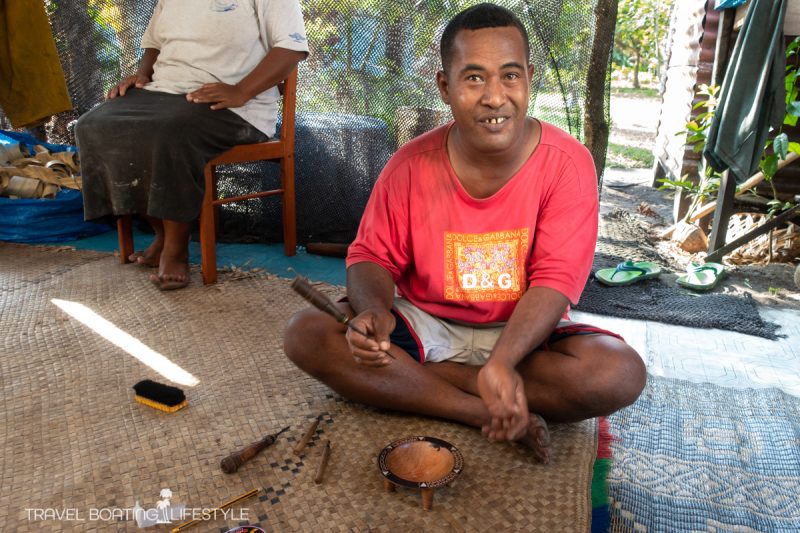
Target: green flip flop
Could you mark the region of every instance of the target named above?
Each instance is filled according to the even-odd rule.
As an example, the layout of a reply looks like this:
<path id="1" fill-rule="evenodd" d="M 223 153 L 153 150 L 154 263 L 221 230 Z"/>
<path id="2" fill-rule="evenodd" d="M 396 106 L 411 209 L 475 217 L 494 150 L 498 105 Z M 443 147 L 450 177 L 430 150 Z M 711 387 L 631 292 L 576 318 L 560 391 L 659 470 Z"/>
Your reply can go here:
<path id="1" fill-rule="evenodd" d="M 710 262 L 700 265 L 691 262 L 687 268 L 687 273 L 680 276 L 675 280 L 681 286 L 694 290 L 701 291 L 707 291 L 713 289 L 719 282 L 724 274 L 724 265 L 717 263 Z"/>
<path id="2" fill-rule="evenodd" d="M 661 268 L 656 263 L 644 261 L 640 262 L 634 262 L 629 260 L 619 264 L 614 268 L 607 268 L 598 270 L 595 274 L 595 278 L 603 284 L 611 286 L 619 286 L 632 284 L 641 280 L 653 278 L 659 276 L 661 272 Z"/>

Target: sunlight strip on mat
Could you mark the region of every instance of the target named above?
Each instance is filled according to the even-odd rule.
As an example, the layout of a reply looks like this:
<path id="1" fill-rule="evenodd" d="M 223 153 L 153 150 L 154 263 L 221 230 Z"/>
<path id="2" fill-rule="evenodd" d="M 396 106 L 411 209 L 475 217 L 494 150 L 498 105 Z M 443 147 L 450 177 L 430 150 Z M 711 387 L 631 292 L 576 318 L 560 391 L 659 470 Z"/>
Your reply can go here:
<path id="1" fill-rule="evenodd" d="M 68 314 L 85 325 L 104 338 L 128 353 L 172 382 L 187 386 L 194 386 L 198 384 L 199 380 L 161 354 L 153 350 L 129 334 L 125 332 L 84 305 L 80 303 L 56 299 L 50 301 Z"/>

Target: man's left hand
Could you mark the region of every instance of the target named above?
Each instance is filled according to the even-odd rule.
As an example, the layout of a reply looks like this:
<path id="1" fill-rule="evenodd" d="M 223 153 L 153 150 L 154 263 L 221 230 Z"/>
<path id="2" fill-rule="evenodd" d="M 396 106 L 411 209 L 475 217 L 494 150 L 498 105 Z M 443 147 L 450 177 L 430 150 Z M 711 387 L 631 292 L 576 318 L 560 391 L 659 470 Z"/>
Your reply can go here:
<path id="1" fill-rule="evenodd" d="M 196 103 L 214 103 L 209 107 L 213 110 L 241 107 L 248 101 L 248 98 L 238 86 L 221 83 L 210 83 L 202 86 L 198 89 L 186 95 L 187 100 Z"/>
<path id="2" fill-rule="evenodd" d="M 490 423 L 483 426 L 482 430 L 491 440 L 517 440 L 524 436 L 527 430 L 529 422 L 529 412 L 522 378 L 516 370 L 501 363 L 494 363 L 490 360 L 487 364 L 483 366 L 478 375 L 478 387 L 480 395 L 487 407 L 492 417 Z"/>

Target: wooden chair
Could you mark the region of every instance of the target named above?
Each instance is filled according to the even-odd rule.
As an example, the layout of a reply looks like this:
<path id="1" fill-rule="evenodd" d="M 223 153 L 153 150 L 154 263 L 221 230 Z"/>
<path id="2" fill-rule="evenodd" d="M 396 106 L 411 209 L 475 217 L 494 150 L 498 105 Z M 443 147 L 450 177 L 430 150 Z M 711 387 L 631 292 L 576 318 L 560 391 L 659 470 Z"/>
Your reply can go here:
<path id="1" fill-rule="evenodd" d="M 205 193 L 200 213 L 199 233 L 200 237 L 202 275 L 204 284 L 215 283 L 217 279 L 216 262 L 216 242 L 218 206 L 222 204 L 275 195 L 282 195 L 282 211 L 284 250 L 285 255 L 292 256 L 296 254 L 296 229 L 294 171 L 295 127 L 297 68 L 282 82 L 283 105 L 282 122 L 280 138 L 261 143 L 238 145 L 219 155 L 207 163 L 204 169 L 205 183 Z M 217 195 L 216 167 L 220 165 L 253 162 L 258 161 L 280 161 L 281 188 L 219 199 Z M 121 263 L 127 263 L 134 249 L 131 216 L 127 215 L 119 218 L 117 224 Z"/>

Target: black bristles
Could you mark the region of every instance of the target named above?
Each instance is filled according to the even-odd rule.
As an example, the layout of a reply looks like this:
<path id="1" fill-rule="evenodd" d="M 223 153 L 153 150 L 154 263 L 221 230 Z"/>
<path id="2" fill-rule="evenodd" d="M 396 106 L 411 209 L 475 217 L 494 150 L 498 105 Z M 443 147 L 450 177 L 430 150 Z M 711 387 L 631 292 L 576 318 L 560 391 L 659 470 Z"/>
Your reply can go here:
<path id="1" fill-rule="evenodd" d="M 166 385 L 149 380 L 144 380 L 135 384 L 133 388 L 138 396 L 172 407 L 181 403 L 186 399 L 184 392 L 179 388 Z"/>

